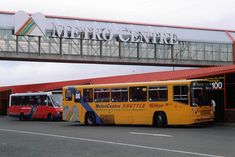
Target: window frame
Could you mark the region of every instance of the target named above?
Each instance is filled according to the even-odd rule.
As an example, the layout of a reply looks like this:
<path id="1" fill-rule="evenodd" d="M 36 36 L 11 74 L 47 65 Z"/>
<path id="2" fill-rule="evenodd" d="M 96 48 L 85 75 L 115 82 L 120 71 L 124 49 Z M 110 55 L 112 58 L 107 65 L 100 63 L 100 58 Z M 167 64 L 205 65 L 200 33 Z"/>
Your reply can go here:
<path id="1" fill-rule="evenodd" d="M 173 85 L 173 101 L 183 103 L 183 104 L 190 105 L 189 102 L 189 95 L 190 97 L 189 91 L 189 87 L 190 89 L 189 85 L 185 84 L 180 84 L 176 85 Z M 187 87 L 187 95 L 183 94 L 181 93 L 183 93 L 182 90 L 183 90 L 182 87 Z M 175 88 L 178 87 L 179 87 L 179 91 L 180 90 L 178 95 L 175 94 Z M 176 96 L 180 97 L 176 99 Z M 184 96 L 187 96 L 185 99 Z M 178 99 L 180 100 L 177 100 Z"/>
<path id="2" fill-rule="evenodd" d="M 151 102 L 167 101 L 168 101 L 168 86 L 166 85 L 152 85 L 148 87 L 148 101 Z M 159 91 L 161 91 L 157 93 L 161 96 L 162 95 L 164 95 L 160 92 L 163 91 L 167 93 L 164 93 L 165 97 L 157 97 L 156 100 L 150 98 L 150 92 L 153 91 L 157 91 L 155 92 Z M 155 89 L 149 89 L 152 87 L 157 88 Z"/>

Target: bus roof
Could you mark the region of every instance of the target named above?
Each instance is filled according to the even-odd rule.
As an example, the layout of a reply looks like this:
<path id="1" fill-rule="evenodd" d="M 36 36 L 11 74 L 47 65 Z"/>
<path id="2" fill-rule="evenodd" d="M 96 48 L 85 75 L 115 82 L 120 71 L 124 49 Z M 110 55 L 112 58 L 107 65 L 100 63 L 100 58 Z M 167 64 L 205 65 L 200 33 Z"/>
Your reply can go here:
<path id="1" fill-rule="evenodd" d="M 63 88 L 76 87 L 82 87 L 87 88 L 91 87 L 90 88 L 95 86 L 96 87 L 110 86 L 114 87 L 115 86 L 128 86 L 139 85 L 154 84 L 159 84 L 164 85 L 162 84 L 177 83 L 181 84 L 185 83 L 189 83 L 193 81 L 206 81 L 206 79 L 192 79 L 188 80 L 175 80 L 159 81 L 143 82 L 137 82 L 121 83 L 105 84 L 99 84 L 83 85 L 78 85 L 70 86 L 66 86 Z"/>
<path id="2" fill-rule="evenodd" d="M 51 92 L 28 92 L 26 93 L 15 93 L 10 95 L 13 96 L 30 96 L 43 95 L 50 95 L 53 93 Z"/>

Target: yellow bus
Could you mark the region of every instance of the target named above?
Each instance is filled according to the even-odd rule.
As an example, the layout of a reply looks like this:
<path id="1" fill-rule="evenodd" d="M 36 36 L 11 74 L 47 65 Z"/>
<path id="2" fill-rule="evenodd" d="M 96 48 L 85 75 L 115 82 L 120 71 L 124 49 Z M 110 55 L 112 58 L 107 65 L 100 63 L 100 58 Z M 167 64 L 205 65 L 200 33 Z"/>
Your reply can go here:
<path id="1" fill-rule="evenodd" d="M 212 105 L 208 95 L 209 90 L 211 90 L 211 83 L 205 80 L 179 80 L 169 81 L 147 82 L 129 83 L 107 84 L 89 85 L 67 86 L 63 88 L 63 120 L 70 121 L 78 121 L 83 124 L 88 125 L 113 124 L 122 124 L 145 125 L 151 125 L 160 127 L 168 125 L 185 125 L 208 122 L 212 122 L 214 119 L 214 105 Z"/>

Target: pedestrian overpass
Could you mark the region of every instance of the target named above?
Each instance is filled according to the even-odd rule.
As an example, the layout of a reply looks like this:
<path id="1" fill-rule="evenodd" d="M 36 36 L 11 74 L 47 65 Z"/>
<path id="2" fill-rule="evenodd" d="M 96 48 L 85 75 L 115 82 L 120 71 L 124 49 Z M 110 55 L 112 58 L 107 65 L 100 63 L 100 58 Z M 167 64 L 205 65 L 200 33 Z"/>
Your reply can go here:
<path id="1" fill-rule="evenodd" d="M 30 14 L 20 11 L 16 13 L 6 12 L 0 12 L 0 60 L 11 60 L 30 61 L 53 62 L 88 63 L 115 64 L 144 65 L 185 66 L 208 66 L 227 65 L 234 64 L 234 47 L 235 31 L 197 28 L 158 25 L 154 24 L 132 23 L 113 21 L 75 18 L 51 16 L 45 16 L 40 13 Z"/>

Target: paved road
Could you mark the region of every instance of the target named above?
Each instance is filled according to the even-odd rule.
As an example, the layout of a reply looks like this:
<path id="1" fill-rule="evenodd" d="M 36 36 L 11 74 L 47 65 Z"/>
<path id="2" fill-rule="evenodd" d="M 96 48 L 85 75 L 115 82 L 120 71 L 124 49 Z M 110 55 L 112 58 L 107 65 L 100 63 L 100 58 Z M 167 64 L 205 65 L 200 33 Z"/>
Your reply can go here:
<path id="1" fill-rule="evenodd" d="M 235 126 L 217 125 L 206 127 L 179 127 L 157 128 L 145 126 L 83 126 L 76 123 L 64 122 L 29 121 L 20 121 L 2 116 L 0 119 L 0 157 L 54 157 L 126 157 L 206 157 L 216 157 L 220 156 L 233 157 L 235 156 Z"/>

